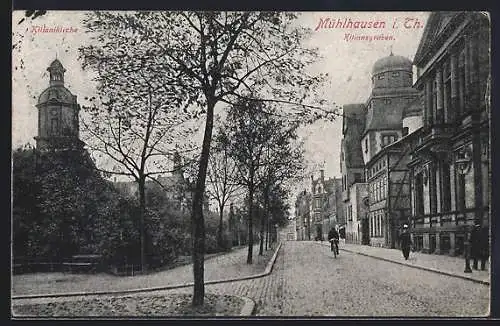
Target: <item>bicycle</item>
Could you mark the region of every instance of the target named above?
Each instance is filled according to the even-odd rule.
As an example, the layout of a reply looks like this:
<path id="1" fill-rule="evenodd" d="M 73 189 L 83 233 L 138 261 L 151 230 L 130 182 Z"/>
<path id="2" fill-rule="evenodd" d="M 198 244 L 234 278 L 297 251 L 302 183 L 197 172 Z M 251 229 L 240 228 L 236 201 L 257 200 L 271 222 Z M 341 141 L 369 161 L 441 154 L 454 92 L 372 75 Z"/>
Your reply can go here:
<path id="1" fill-rule="evenodd" d="M 339 241 L 335 239 L 332 239 L 328 241 L 331 243 L 331 252 L 332 250 L 334 254 L 334 258 L 337 258 L 337 254 L 338 254 L 339 247 L 338 243 Z"/>

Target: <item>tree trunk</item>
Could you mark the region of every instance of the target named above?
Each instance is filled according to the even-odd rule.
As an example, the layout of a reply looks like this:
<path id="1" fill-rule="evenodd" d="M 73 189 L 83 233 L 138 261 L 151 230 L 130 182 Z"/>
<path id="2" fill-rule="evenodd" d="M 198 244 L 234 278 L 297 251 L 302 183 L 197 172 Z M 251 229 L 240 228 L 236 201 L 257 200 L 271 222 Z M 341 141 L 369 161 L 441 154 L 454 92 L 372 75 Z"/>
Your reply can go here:
<path id="1" fill-rule="evenodd" d="M 307 216 L 308 232 L 308 240 L 311 240 L 311 225 L 310 221 L 311 223 L 310 218 L 311 220 L 310 216 Z"/>
<path id="2" fill-rule="evenodd" d="M 145 176 L 141 175 L 138 182 L 139 194 L 139 213 L 140 235 L 140 249 L 141 269 L 143 273 L 146 271 L 146 266 L 145 243 L 145 214 L 146 210 L 145 189 Z"/>
<path id="3" fill-rule="evenodd" d="M 269 248 L 269 225 L 270 219 L 269 221 L 269 216 L 268 216 L 266 224 L 266 244 L 265 242 L 266 252 Z"/>
<path id="4" fill-rule="evenodd" d="M 260 234 L 260 240 L 259 255 L 261 256 L 263 255 L 264 247 L 264 238 L 265 224 L 268 213 L 268 193 L 267 188 L 264 194 L 264 215 L 263 213 L 261 217 Z"/>
<path id="5" fill-rule="evenodd" d="M 224 248 L 223 239 L 223 205 L 220 205 L 219 210 L 219 222 L 217 234 L 217 240 L 219 248 Z"/>
<path id="6" fill-rule="evenodd" d="M 203 211 L 203 203 L 208 162 L 210 153 L 210 148 L 212 136 L 213 124 L 214 103 L 209 101 L 207 105 L 207 112 L 205 129 L 201 155 L 199 163 L 198 173 L 192 206 L 192 226 L 193 248 L 192 256 L 193 258 L 194 290 L 192 304 L 194 306 L 201 306 L 204 302 L 204 264 L 205 242 L 205 229 Z"/>
<path id="7" fill-rule="evenodd" d="M 251 168 L 250 171 L 250 180 L 251 180 L 249 188 L 249 200 L 248 221 L 248 247 L 247 264 L 252 264 L 253 246 L 253 198 L 254 194 L 253 177 L 253 168 Z"/>

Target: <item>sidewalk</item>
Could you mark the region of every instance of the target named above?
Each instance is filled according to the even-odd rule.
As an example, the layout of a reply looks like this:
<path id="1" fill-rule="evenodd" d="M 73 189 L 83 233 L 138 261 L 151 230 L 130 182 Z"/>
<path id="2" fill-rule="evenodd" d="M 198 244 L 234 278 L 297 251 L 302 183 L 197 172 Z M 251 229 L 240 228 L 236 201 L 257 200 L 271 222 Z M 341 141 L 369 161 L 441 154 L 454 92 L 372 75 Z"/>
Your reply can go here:
<path id="1" fill-rule="evenodd" d="M 116 276 L 108 274 L 84 274 L 44 273 L 12 275 L 12 296 L 27 295 L 58 294 L 80 292 L 89 293 L 111 291 L 118 291 L 179 285 L 193 282 L 192 264 L 189 264 L 172 269 L 152 274 L 136 276 Z M 204 274 L 205 282 L 250 276 L 264 272 L 268 262 L 274 254 L 276 248 L 265 251 L 263 256 L 258 255 L 258 244 L 253 249 L 253 265 L 246 264 L 248 248 L 246 247 L 235 250 L 226 254 L 214 257 L 205 261 L 205 269 Z"/>
<path id="2" fill-rule="evenodd" d="M 424 254 L 419 252 L 410 252 L 410 258 L 405 260 L 400 250 L 377 247 L 373 247 L 365 245 L 349 244 L 340 243 L 340 249 L 346 251 L 400 264 L 451 276 L 466 279 L 480 283 L 490 285 L 490 265 L 488 261 L 486 267 L 487 271 L 475 270 L 471 273 L 464 273 L 465 265 L 465 261 L 463 257 L 454 257 L 443 255 Z M 328 246 L 329 242 L 316 242 Z M 471 269 L 472 267 L 472 259 L 471 261 Z"/>

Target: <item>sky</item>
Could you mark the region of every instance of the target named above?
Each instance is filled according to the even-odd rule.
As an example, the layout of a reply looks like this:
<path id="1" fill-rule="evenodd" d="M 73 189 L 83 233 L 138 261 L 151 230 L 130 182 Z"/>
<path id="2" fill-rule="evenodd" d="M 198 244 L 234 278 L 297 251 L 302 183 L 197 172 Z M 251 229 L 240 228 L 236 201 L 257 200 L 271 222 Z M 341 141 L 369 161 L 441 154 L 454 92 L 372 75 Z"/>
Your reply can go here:
<path id="1" fill-rule="evenodd" d="M 423 12 L 303 12 L 297 23 L 315 30 L 306 44 L 318 48 L 323 58 L 310 68 L 312 72 L 328 72 L 330 78 L 328 84 L 324 89 L 324 96 L 339 105 L 354 103 L 365 103 L 371 91 L 371 68 L 377 60 L 390 54 L 401 55 L 413 60 L 429 13 Z M 85 12 L 51 11 L 34 19 L 27 18 L 21 23 L 17 24 L 24 16 L 24 11 L 14 11 L 12 22 L 13 26 L 12 81 L 13 88 L 12 105 L 12 143 L 13 149 L 27 143 L 35 144 L 33 138 L 37 133 L 37 110 L 35 106 L 39 94 L 48 86 L 49 80 L 46 68 L 57 57 L 66 68 L 65 85 L 73 94 L 77 95 L 80 104 L 85 104 L 84 98 L 94 96 L 95 86 L 90 73 L 82 70 L 78 57 L 77 48 L 89 42 L 89 36 L 84 30 L 81 22 Z M 340 147 L 342 122 L 340 118 L 333 122 L 320 121 L 302 130 L 301 135 L 306 138 L 306 158 L 311 170 L 324 167 L 326 177 L 340 177 Z M 72 31 L 45 33 L 36 31 L 42 26 L 50 27 L 72 28 Z M 337 23 L 350 22 L 354 24 L 372 25 L 372 28 L 344 28 Z M 296 188 L 309 187 L 306 182 Z"/>

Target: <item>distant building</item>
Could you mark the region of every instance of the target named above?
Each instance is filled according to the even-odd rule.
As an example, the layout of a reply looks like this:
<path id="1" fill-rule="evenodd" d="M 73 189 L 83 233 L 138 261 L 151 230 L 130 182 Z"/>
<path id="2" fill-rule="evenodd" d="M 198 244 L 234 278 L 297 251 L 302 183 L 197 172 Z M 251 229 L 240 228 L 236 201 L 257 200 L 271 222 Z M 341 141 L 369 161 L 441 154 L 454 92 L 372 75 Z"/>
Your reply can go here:
<path id="1" fill-rule="evenodd" d="M 302 190 L 298 195 L 295 202 L 295 214 L 296 226 L 297 240 L 311 240 L 311 228 L 312 224 L 310 212 L 311 200 L 311 194 L 305 190 Z"/>
<path id="2" fill-rule="evenodd" d="M 340 196 L 340 188 L 341 182 L 337 179 L 330 179 L 326 180 L 324 174 L 324 170 L 320 169 L 320 177 L 315 179 L 313 175 L 311 175 L 311 191 L 310 214 L 313 225 L 311 231 L 314 235 L 314 239 L 323 240 L 329 231 L 324 229 L 335 225 L 344 226 L 345 220 L 341 211 Z M 340 210 L 341 215 L 338 214 Z"/>
<path id="3" fill-rule="evenodd" d="M 463 254 L 466 237 L 471 225 L 478 223 L 487 229 L 490 224 L 490 194 L 491 190 L 489 94 L 490 90 L 489 84 L 491 67 L 490 58 L 490 23 L 487 15 L 477 12 L 433 12 L 429 17 L 414 60 L 418 76 L 415 86 L 423 95 L 423 126 L 412 144 L 410 168 L 412 196 L 411 229 L 417 248 L 425 252 L 455 255 Z"/>
<path id="4" fill-rule="evenodd" d="M 289 220 L 287 224 L 283 227 L 279 227 L 277 230 L 278 234 L 278 240 L 279 242 L 284 241 L 293 241 L 297 240 L 296 225 L 296 219 L 291 219 L 293 220 Z"/>
<path id="5" fill-rule="evenodd" d="M 325 179 L 324 170 L 320 170 L 320 176 L 316 179 L 311 174 L 311 187 L 310 191 L 304 190 L 298 194 L 295 203 L 295 215 L 297 236 L 297 240 L 304 240 L 325 239 L 331 227 L 336 226 L 343 226 L 345 222 L 341 202 L 341 180 L 338 178 L 333 178 Z"/>
<path id="6" fill-rule="evenodd" d="M 324 181 L 326 193 L 324 200 L 323 207 L 323 214 L 322 229 L 323 239 L 327 239 L 328 234 L 329 230 L 333 227 L 337 227 L 344 228 L 346 221 L 344 217 L 342 201 L 342 180 L 339 178 L 330 178 Z"/>
<path id="7" fill-rule="evenodd" d="M 148 203 L 151 199 L 150 193 L 154 193 L 156 196 L 160 196 L 162 201 L 167 204 L 173 209 L 185 212 L 191 210 L 193 194 L 194 190 L 189 182 L 184 176 L 182 165 L 182 160 L 179 154 L 175 152 L 173 160 L 173 170 L 171 175 L 163 176 L 159 176 L 154 180 L 146 180 L 146 202 Z M 138 198 L 138 184 L 134 181 L 114 182 L 115 187 L 124 195 Z M 207 196 L 205 196 L 204 204 L 204 210 L 209 212 L 209 201 Z"/>

